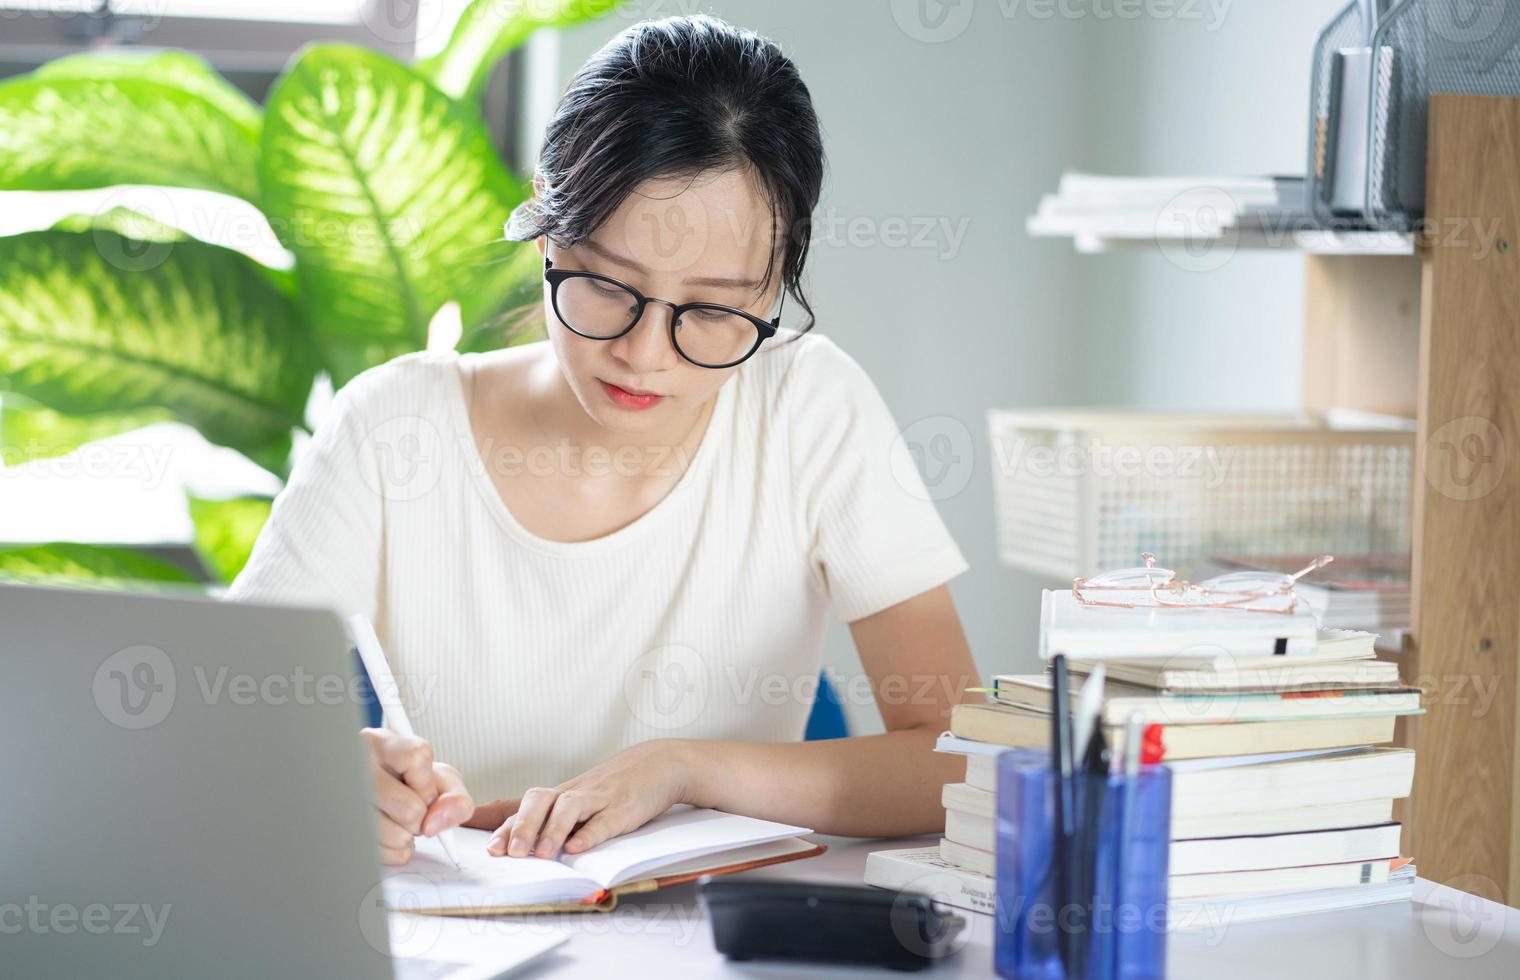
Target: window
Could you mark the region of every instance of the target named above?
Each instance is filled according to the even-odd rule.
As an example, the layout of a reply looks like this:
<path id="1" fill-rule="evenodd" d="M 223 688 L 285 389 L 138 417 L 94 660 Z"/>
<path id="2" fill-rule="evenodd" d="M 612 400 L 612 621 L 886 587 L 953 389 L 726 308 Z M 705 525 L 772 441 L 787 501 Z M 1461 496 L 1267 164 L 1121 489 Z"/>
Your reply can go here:
<path id="1" fill-rule="evenodd" d="M 418 22 L 435 26 L 448 5 L 447 0 L 0 0 L 0 77 L 26 72 L 54 58 L 102 46 L 123 45 L 188 49 L 198 53 L 241 89 L 260 102 L 292 54 L 309 41 L 340 41 L 363 45 L 403 59 L 411 59 L 418 40 Z"/>

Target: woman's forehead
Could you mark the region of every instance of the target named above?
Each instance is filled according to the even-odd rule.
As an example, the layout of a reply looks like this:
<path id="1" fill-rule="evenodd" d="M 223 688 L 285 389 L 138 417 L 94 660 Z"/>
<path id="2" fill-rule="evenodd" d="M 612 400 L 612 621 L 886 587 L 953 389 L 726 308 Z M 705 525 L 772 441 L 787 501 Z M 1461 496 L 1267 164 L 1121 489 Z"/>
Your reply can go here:
<path id="1" fill-rule="evenodd" d="M 684 281 L 728 287 L 758 289 L 766 271 L 773 248 L 786 240 L 774 226 L 770 205 L 751 177 L 732 170 L 694 177 L 656 178 L 639 185 L 592 238 L 596 251 L 605 258 L 630 260 L 625 264 Z"/>

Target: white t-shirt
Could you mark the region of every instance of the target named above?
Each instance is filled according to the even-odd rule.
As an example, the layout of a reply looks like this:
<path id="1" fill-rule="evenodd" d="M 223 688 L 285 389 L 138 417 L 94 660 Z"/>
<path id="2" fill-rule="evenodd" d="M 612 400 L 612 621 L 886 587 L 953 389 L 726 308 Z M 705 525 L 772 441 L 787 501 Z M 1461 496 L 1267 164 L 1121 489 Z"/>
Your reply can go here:
<path id="1" fill-rule="evenodd" d="M 571 543 L 544 540 L 521 527 L 500 497 L 471 432 L 459 361 L 484 355 L 412 352 L 365 371 L 346 385 L 300 457 L 229 599 L 323 605 L 372 618 L 416 730 L 433 743 L 437 759 L 457 765 L 477 800 L 518 797 L 531 786 L 554 786 L 640 741 L 660 737 L 793 741 L 802 738 L 822 661 L 822 641 L 830 602 L 842 622 L 852 622 L 942 584 L 968 567 L 928 495 L 884 400 L 860 366 L 828 338 L 809 333 L 754 355 L 723 384 L 702 440 L 677 486 L 639 519 L 601 538 Z M 583 459 L 582 465 L 661 465 L 657 459 Z M 533 466 L 534 458 L 492 455 L 492 465 Z"/>

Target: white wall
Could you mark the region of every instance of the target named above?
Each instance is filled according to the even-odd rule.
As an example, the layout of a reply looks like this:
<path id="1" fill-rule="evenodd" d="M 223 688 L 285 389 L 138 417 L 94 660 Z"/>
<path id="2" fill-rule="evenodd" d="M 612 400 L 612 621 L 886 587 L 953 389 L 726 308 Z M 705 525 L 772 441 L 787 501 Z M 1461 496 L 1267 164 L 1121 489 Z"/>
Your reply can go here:
<path id="1" fill-rule="evenodd" d="M 1088 155 L 1074 164 L 1097 172 L 1188 175 L 1303 174 L 1306 160 L 1310 49 L 1318 29 L 1344 5 L 1343 0 L 1222 0 L 1222 17 L 1199 20 L 1152 19 L 1092 22 L 1095 65 L 1100 65 L 1101 93 L 1090 109 L 1097 138 L 1086 143 Z M 1093 298 L 1089 323 L 1089 396 L 1094 402 L 1183 409 L 1284 409 L 1299 404 L 1304 259 L 1300 255 L 1237 251 L 1221 267 L 1191 272 L 1152 249 L 1095 256 L 1083 264 L 1084 281 Z"/>
<path id="2" fill-rule="evenodd" d="M 1116 9 L 1110 0 L 958 0 L 893 0 L 823 3 L 810 0 L 719 0 L 702 4 L 656 0 L 556 38 L 559 84 L 613 33 L 640 17 L 705 11 L 776 39 L 798 64 L 821 116 L 831 168 L 818 218 L 840 229 L 834 242 L 820 242 L 812 258 L 811 291 L 824 331 L 865 365 L 910 437 L 923 446 L 940 433 L 971 450 L 958 452 L 940 481 L 942 514 L 973 567 L 951 585 L 982 673 L 1033 669 L 1039 587 L 1057 584 L 1005 568 L 996 561 L 986 412 L 990 407 L 1102 403 L 1212 407 L 1284 407 L 1296 402 L 1301 260 L 1279 256 L 1239 256 L 1212 276 L 1184 273 L 1153 253 L 1078 258 L 1067 242 L 1027 238 L 1023 221 L 1067 166 L 1121 173 L 1301 173 L 1309 43 L 1336 4 L 1317 0 L 1201 0 L 1202 18 L 1122 20 L 1098 14 Z M 931 248 L 896 247 L 876 239 L 889 219 L 931 220 L 965 232 L 957 248 L 943 232 Z M 860 673 L 847 630 L 836 625 L 828 638 L 827 661 L 846 676 Z M 880 730 L 873 705 L 851 705 L 853 731 Z M 916 14 L 947 15 L 937 29 Z M 865 231 L 850 242 L 849 221 Z"/>

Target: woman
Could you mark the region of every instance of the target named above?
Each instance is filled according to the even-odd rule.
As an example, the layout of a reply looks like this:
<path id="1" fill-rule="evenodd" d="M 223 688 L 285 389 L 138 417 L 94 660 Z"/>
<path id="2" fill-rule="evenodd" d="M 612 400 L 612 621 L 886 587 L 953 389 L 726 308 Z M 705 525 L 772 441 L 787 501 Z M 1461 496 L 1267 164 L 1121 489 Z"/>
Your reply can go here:
<path id="1" fill-rule="evenodd" d="M 638 24 L 611 41 L 576 74 L 546 132 L 532 199 L 511 216 L 509 238 L 535 242 L 544 260 L 547 340 L 483 354 L 411 353 L 364 372 L 342 389 L 283 493 L 230 597 L 320 602 L 373 618 L 422 741 L 367 729 L 385 861 L 406 862 L 416 837 L 462 824 L 494 830 L 489 852 L 503 856 L 574 854 L 684 803 L 811 826 L 820 832 L 883 837 L 941 829 L 940 785 L 956 778 L 954 760 L 930 749 L 976 672 L 945 582 L 967 567 L 930 501 L 881 397 L 855 361 L 817 334 L 800 284 L 823 173 L 822 139 L 807 88 L 775 44 L 704 15 Z M 886 734 L 802 743 L 820 668 L 828 607 L 850 626 L 869 684 L 846 684 L 845 697 L 875 697 Z M 778 329 L 787 293 L 808 316 L 803 331 Z"/>

